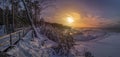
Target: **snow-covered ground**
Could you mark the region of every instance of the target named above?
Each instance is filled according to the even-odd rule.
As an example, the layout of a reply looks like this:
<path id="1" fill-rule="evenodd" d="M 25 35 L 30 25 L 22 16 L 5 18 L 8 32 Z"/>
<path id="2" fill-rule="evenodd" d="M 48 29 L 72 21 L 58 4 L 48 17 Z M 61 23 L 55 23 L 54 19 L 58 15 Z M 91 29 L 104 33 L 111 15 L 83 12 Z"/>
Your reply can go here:
<path id="1" fill-rule="evenodd" d="M 74 46 L 77 47 L 78 50 L 82 50 L 80 49 L 84 50 L 82 52 L 85 50 L 90 51 L 94 56 L 95 57 L 120 57 L 120 33 L 106 32 L 108 33 L 104 35 L 105 32 L 103 31 L 104 32 L 93 33 L 93 32 L 90 34 L 97 35 L 100 37 L 97 37 L 96 39 L 88 41 L 77 41 L 76 44 L 78 44 Z M 82 38 L 86 38 L 82 35 L 83 36 L 79 35 L 75 37 L 79 39 L 76 40 L 79 40 L 82 36 Z M 99 36 L 99 33 L 100 34 L 104 34 L 102 36 Z M 90 38 L 90 37 L 85 36 L 88 38 Z M 91 35 L 91 38 L 95 38 L 93 37 L 95 36 L 92 37 Z"/>
<path id="2" fill-rule="evenodd" d="M 94 57 L 120 57 L 120 33 L 106 32 L 107 31 L 97 30 L 90 30 L 86 31 L 83 31 L 79 34 L 73 36 L 75 40 L 75 45 L 71 48 L 69 52 L 70 52 L 69 56 L 67 57 L 85 57 L 84 54 L 85 56 L 85 52 L 90 51 Z M 18 44 L 13 47 L 15 48 L 13 48 L 6 53 L 8 54 L 15 57 L 63 57 L 63 56 L 56 54 L 55 50 L 52 48 L 58 46 L 58 43 L 52 41 L 47 38 L 47 37 L 40 34 L 39 37 L 41 38 L 32 38 L 32 31 L 33 30 L 29 31 L 25 37 L 21 39 L 19 43 Z M 41 39 L 45 39 L 44 42 L 41 42 Z M 39 29 L 36 30 L 40 31 Z"/>
<path id="3" fill-rule="evenodd" d="M 92 46 L 88 48 L 94 55 L 96 57 L 120 57 L 120 33 L 113 34 L 111 33 L 112 34 L 108 37 L 99 41 L 97 42 L 99 43 L 92 44 Z"/>
<path id="4" fill-rule="evenodd" d="M 54 50 L 50 47 L 55 47 L 57 44 L 49 40 L 46 40 L 46 42 L 44 42 L 44 45 L 40 44 L 40 41 L 42 41 L 38 38 L 30 38 L 32 37 L 31 33 L 33 32 L 31 30 L 17 45 L 15 45 L 15 47 L 8 51 L 7 54 L 17 57 L 54 57 L 58 56 L 53 54 L 54 52 Z M 40 36 L 45 38 L 47 37 L 44 36 Z"/>

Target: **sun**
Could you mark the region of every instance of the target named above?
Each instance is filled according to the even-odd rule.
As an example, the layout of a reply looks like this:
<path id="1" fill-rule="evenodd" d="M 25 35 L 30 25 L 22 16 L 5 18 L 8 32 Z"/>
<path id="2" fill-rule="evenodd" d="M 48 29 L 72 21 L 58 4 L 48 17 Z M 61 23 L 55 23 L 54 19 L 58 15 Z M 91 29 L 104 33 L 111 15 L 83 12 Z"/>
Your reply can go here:
<path id="1" fill-rule="evenodd" d="M 69 23 L 73 23 L 74 21 L 75 20 L 71 17 L 67 17 L 67 22 Z"/>

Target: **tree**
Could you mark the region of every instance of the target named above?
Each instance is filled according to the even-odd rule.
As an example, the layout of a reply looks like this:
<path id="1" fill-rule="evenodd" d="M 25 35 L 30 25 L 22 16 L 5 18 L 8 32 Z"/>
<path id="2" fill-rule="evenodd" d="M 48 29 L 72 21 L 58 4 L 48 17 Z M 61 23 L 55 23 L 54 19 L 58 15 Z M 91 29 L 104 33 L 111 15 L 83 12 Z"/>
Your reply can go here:
<path id="1" fill-rule="evenodd" d="M 21 6 L 23 6 L 19 3 L 22 1 L 18 0 L 1 0 L 3 1 L 0 0 L 1 4 L 0 2 L 0 6 L 2 6 L 0 9 L 1 9 L 1 13 L 2 13 L 4 14 L 0 14 L 0 18 L 1 16 L 0 20 L 1 18 L 0 23 L 3 22 L 1 23 L 5 25 L 5 32 L 6 34 L 7 32 L 6 31 L 9 31 L 14 32 L 15 28 L 20 27 L 22 27 L 21 23 L 22 24 L 26 26 L 28 26 L 29 22 L 28 23 L 27 16 L 24 14 L 26 13 L 24 9 L 23 10 Z"/>
<path id="2" fill-rule="evenodd" d="M 32 27 L 35 33 L 36 36 L 39 38 L 41 38 L 39 37 L 39 33 L 37 31 L 36 27 L 35 27 L 35 24 L 33 20 L 34 18 L 32 18 L 33 13 L 34 14 L 35 11 L 35 17 L 37 15 L 37 8 L 39 11 L 38 13 L 41 13 L 42 10 L 46 9 L 48 7 L 50 6 L 49 3 L 51 0 L 38 0 L 33 2 L 29 0 L 26 0 L 26 1 L 25 0 L 22 0 L 23 3 L 27 12 L 27 14 L 29 18 L 29 22 L 30 22 L 31 26 Z M 32 8 L 32 9 L 29 10 L 29 8 Z M 31 6 L 31 4 L 35 6 Z M 33 11 L 31 11 L 33 9 Z M 37 21 L 37 18 L 36 18 Z M 27 3 L 26 2 L 27 1 Z M 33 4 L 32 3 L 33 3 Z M 27 6 L 28 6 L 28 7 Z M 30 7 L 29 7 L 30 6 Z M 33 8 L 32 8 L 33 7 Z M 30 13 L 31 13 L 31 14 Z"/>
<path id="3" fill-rule="evenodd" d="M 0 25 L 3 25 L 3 14 L 0 14 Z M 3 13 L 3 11 L 0 7 L 0 13 Z"/>
<path id="4" fill-rule="evenodd" d="M 53 5 L 53 4 L 55 0 L 25 0 L 27 6 L 30 13 L 30 15 L 33 20 L 35 25 L 38 25 L 36 24 L 38 20 L 42 18 L 41 16 L 43 11 L 48 8 L 55 5 Z"/>

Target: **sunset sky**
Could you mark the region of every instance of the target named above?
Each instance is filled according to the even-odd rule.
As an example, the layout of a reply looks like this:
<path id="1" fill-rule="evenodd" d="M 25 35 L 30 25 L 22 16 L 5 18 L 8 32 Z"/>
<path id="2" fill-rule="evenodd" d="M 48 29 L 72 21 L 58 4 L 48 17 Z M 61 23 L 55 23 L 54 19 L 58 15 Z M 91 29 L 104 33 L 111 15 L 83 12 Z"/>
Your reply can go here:
<path id="1" fill-rule="evenodd" d="M 94 27 L 105 26 L 111 24 L 118 24 L 120 21 L 120 0 L 57 0 L 55 4 L 56 6 L 56 8 L 51 8 L 46 11 L 50 14 L 47 14 L 47 18 L 46 19 L 47 21 L 60 23 L 62 24 L 71 26 L 76 27 Z M 74 22 L 70 24 L 68 23 L 67 22 L 67 17 L 73 17 L 74 21 Z"/>

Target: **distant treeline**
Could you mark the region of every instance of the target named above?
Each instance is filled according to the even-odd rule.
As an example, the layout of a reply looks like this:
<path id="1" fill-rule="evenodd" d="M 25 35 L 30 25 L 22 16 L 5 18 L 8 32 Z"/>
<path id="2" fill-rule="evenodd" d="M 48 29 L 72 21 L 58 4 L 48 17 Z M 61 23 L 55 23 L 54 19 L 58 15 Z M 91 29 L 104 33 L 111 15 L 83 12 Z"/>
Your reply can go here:
<path id="1" fill-rule="evenodd" d="M 44 18 L 41 18 L 40 21 L 37 22 L 37 24 L 41 26 L 44 25 L 49 26 L 50 24 L 50 26 L 62 29 L 71 29 L 71 27 L 70 26 L 66 26 L 62 24 L 56 23 L 52 23 L 44 21 Z"/>

